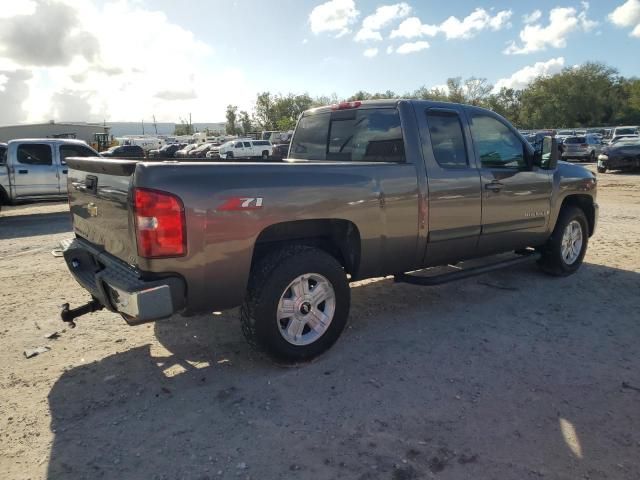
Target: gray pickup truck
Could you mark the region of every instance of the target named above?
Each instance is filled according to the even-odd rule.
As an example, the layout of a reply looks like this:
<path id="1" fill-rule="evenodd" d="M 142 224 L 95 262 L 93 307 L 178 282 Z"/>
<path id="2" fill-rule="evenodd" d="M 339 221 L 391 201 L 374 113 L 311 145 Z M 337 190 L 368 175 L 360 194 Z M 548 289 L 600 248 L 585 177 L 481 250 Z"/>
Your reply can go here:
<path id="1" fill-rule="evenodd" d="M 428 286 L 536 258 L 545 272 L 566 276 L 578 270 L 597 222 L 596 177 L 583 167 L 559 161 L 554 141 L 548 137 L 536 149 L 501 116 L 478 107 L 425 101 L 390 100 L 345 103 L 309 110 L 300 117 L 290 145 L 289 159 L 281 163 L 180 163 L 88 158 L 69 159 L 69 199 L 75 234 L 64 254 L 70 271 L 93 299 L 74 310 L 65 305 L 61 318 L 72 323 L 77 316 L 102 308 L 120 313 L 129 324 L 138 324 L 180 313 L 210 312 L 240 306 L 242 329 L 249 342 L 284 362 L 309 359 L 331 347 L 346 325 L 350 304 L 349 281 L 395 274 L 395 280 Z M 503 252 L 515 252 L 513 258 L 437 276 L 423 276 L 418 270 Z"/>
<path id="2" fill-rule="evenodd" d="M 66 162 L 66 157 L 93 157 L 99 154 L 82 141 L 70 139 L 47 139 L 31 139 L 13 140 L 6 144 L 0 144 L 0 205 L 13 203 L 25 200 L 32 200 L 62 198 L 67 199 L 67 182 L 66 177 L 68 168 Z"/>

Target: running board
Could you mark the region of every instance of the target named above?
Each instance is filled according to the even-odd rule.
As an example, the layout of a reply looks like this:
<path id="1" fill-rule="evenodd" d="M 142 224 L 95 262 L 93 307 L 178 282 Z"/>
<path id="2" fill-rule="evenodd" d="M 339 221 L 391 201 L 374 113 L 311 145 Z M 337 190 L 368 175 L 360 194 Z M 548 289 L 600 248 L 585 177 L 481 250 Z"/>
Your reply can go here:
<path id="1" fill-rule="evenodd" d="M 480 275 L 497 270 L 529 262 L 532 260 L 540 258 L 540 254 L 536 252 L 526 253 L 522 252 L 520 257 L 506 260 L 486 265 L 479 266 L 439 275 L 425 276 L 419 276 L 412 274 L 402 273 L 394 275 L 394 281 L 400 283 L 406 283 L 424 286 L 432 286 L 439 285 Z"/>

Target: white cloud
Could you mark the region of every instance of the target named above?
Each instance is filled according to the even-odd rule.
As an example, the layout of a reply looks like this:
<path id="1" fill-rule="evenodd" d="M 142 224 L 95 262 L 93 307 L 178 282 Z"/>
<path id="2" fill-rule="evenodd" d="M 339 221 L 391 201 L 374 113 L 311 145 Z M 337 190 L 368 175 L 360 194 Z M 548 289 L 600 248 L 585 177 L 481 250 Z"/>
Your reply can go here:
<path id="1" fill-rule="evenodd" d="M 520 46 L 513 40 L 502 53 L 507 54 L 526 54 L 534 52 L 546 50 L 547 47 L 560 48 L 566 47 L 567 43 L 567 37 L 572 33 L 581 29 L 587 31 L 595 27 L 598 23 L 589 19 L 587 13 L 589 6 L 588 2 L 582 2 L 582 9 L 579 13 L 574 7 L 564 7 L 552 9 L 549 14 L 549 24 L 543 27 L 540 23 L 525 26 L 519 35 L 522 46 Z"/>
<path id="2" fill-rule="evenodd" d="M 337 38 L 346 35 L 351 31 L 350 27 L 356 20 L 360 13 L 356 8 L 353 0 L 330 0 L 314 8 L 309 15 L 309 20 L 312 32 L 316 34 L 323 33 L 331 33 Z"/>
<path id="3" fill-rule="evenodd" d="M 378 48 L 367 48 L 363 53 L 364 56 L 370 58 L 377 56 L 379 51 Z"/>
<path id="4" fill-rule="evenodd" d="M 394 51 L 394 47 L 390 45 L 386 48 L 386 53 L 388 54 L 392 54 Z"/>
<path id="5" fill-rule="evenodd" d="M 612 11 L 608 16 L 609 21 L 619 27 L 634 27 L 630 34 L 632 36 L 640 38 L 640 0 L 627 0 L 627 1 Z"/>
<path id="6" fill-rule="evenodd" d="M 382 40 L 382 36 L 379 30 L 387 26 L 394 21 L 407 16 L 411 11 L 411 7 L 405 2 L 389 5 L 385 5 L 377 8 L 375 13 L 364 18 L 361 29 L 357 33 L 354 39 L 357 41 L 370 41 L 368 40 L 378 41 Z"/>
<path id="7" fill-rule="evenodd" d="M 531 12 L 531 13 L 523 15 L 522 18 L 523 23 L 528 24 L 534 23 L 538 21 L 542 16 L 542 14 L 541 10 L 535 10 Z"/>
<path id="8" fill-rule="evenodd" d="M 391 32 L 390 38 L 403 38 L 410 39 L 424 36 L 428 36 L 432 37 L 440 33 L 444 34 L 447 39 L 468 39 L 473 37 L 478 33 L 484 30 L 490 29 L 495 31 L 510 27 L 509 21 L 512 15 L 512 10 L 503 10 L 498 12 L 494 15 L 481 8 L 477 8 L 470 14 L 461 20 L 454 16 L 451 16 L 438 25 L 432 24 L 423 24 L 418 17 L 411 17 L 402 22 L 399 27 Z"/>
<path id="9" fill-rule="evenodd" d="M 523 89 L 539 76 L 546 76 L 558 73 L 564 68 L 565 60 L 563 57 L 557 57 L 544 62 L 538 62 L 532 65 L 526 66 L 512 74 L 511 77 L 499 79 L 495 84 L 493 92 L 498 92 L 503 88 Z"/>
<path id="10" fill-rule="evenodd" d="M 36 8 L 36 2 L 32 0 L 15 0 L 11 1 L 3 2 L 2 8 L 0 10 L 0 18 L 9 18 L 20 15 L 29 15 L 33 14 Z"/>
<path id="11" fill-rule="evenodd" d="M 407 54 L 417 52 L 426 49 L 428 49 L 430 45 L 427 41 L 418 41 L 414 42 L 408 42 L 401 45 L 396 49 L 396 53 L 401 54 Z"/>
<path id="12" fill-rule="evenodd" d="M 11 108 L 3 108 L 0 117 L 1 123 L 15 123 L 23 121 L 72 120 L 78 121 L 129 120 L 150 119 L 154 114 L 158 121 L 174 121 L 191 113 L 194 121 L 215 121 L 223 118 L 226 105 L 232 100 L 242 109 L 250 108 L 255 93 L 242 71 L 214 65 L 215 53 L 212 47 L 195 37 L 191 31 L 172 22 L 163 12 L 151 10 L 136 0 L 120 0 L 97 4 L 88 0 L 51 0 L 39 2 L 31 13 L 19 13 L 13 17 L 0 19 L 0 75 L 8 77 L 0 103 Z M 180 59 L 180 68 L 167 68 L 167 60 Z M 12 33 L 15 25 L 31 34 L 22 36 Z M 61 30 L 52 18 L 63 19 L 65 28 Z"/>

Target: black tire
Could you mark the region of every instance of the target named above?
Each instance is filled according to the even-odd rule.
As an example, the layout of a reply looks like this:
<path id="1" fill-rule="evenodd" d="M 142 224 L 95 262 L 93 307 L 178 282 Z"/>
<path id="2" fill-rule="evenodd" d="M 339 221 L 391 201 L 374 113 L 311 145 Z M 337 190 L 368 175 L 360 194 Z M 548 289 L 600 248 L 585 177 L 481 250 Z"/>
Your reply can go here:
<path id="1" fill-rule="evenodd" d="M 540 267 L 544 272 L 554 276 L 567 276 L 576 272 L 582 264 L 587 249 L 589 234 L 588 223 L 584 212 L 579 208 L 572 206 L 566 206 L 561 211 L 552 234 L 546 245 L 542 250 L 542 256 L 539 262 Z M 575 261 L 570 264 L 566 262 L 562 254 L 562 242 L 565 229 L 574 219 L 580 225 L 582 232 L 582 245 L 579 255 Z"/>
<path id="2" fill-rule="evenodd" d="M 597 172 L 600 173 L 606 173 L 607 169 L 606 167 L 602 167 L 598 166 L 597 168 Z"/>
<path id="3" fill-rule="evenodd" d="M 261 156 L 261 160 L 266 161 L 269 159 L 269 155 L 268 151 L 263 151 Z"/>
<path id="4" fill-rule="evenodd" d="M 234 158 L 234 156 L 233 152 L 227 152 L 225 158 L 227 159 L 225 160 L 230 160 Z"/>
<path id="5" fill-rule="evenodd" d="M 594 163 L 596 158 L 595 155 L 595 151 L 593 151 L 590 153 L 589 160 L 592 163 Z"/>
<path id="6" fill-rule="evenodd" d="M 339 337 L 347 322 L 350 305 L 350 290 L 345 271 L 335 258 L 321 250 L 301 245 L 291 245 L 267 255 L 254 266 L 244 302 L 240 314 L 242 330 L 247 341 L 255 348 L 266 353 L 277 361 L 292 363 L 309 360 L 319 355 L 331 347 Z M 335 294 L 335 309 L 333 317 L 327 329 L 319 338 L 307 345 L 295 345 L 286 340 L 281 332 L 281 327 L 277 319 L 278 304 L 291 282 L 299 276 L 309 273 L 323 275 L 330 282 Z"/>

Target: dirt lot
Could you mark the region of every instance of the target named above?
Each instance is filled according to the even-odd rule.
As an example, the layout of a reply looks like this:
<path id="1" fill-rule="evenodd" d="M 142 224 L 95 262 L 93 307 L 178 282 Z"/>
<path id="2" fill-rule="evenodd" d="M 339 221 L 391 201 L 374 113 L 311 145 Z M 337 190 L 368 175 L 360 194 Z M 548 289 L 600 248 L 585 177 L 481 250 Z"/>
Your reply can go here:
<path id="1" fill-rule="evenodd" d="M 67 273 L 63 260 L 49 253 L 70 232 L 66 204 L 37 204 L 6 208 L 0 215 L 0 302 L 3 314 L 0 332 L 0 473 L 1 479 L 162 479 L 252 478 L 375 479 L 640 479 L 640 175 L 599 174 L 600 223 L 580 273 L 565 279 L 551 279 L 529 265 L 439 287 L 425 288 L 395 284 L 389 278 L 354 285 L 350 325 L 331 352 L 311 364 L 284 370 L 251 351 L 242 338 L 236 311 L 185 319 L 178 317 L 152 325 L 129 328 L 116 315 L 102 312 L 81 318 L 77 329 L 66 328 L 57 318 L 60 303 L 78 304 L 88 298 Z M 47 345 L 51 350 L 26 360 L 24 349 Z M 60 331 L 60 338 L 47 341 L 45 334 Z"/>

